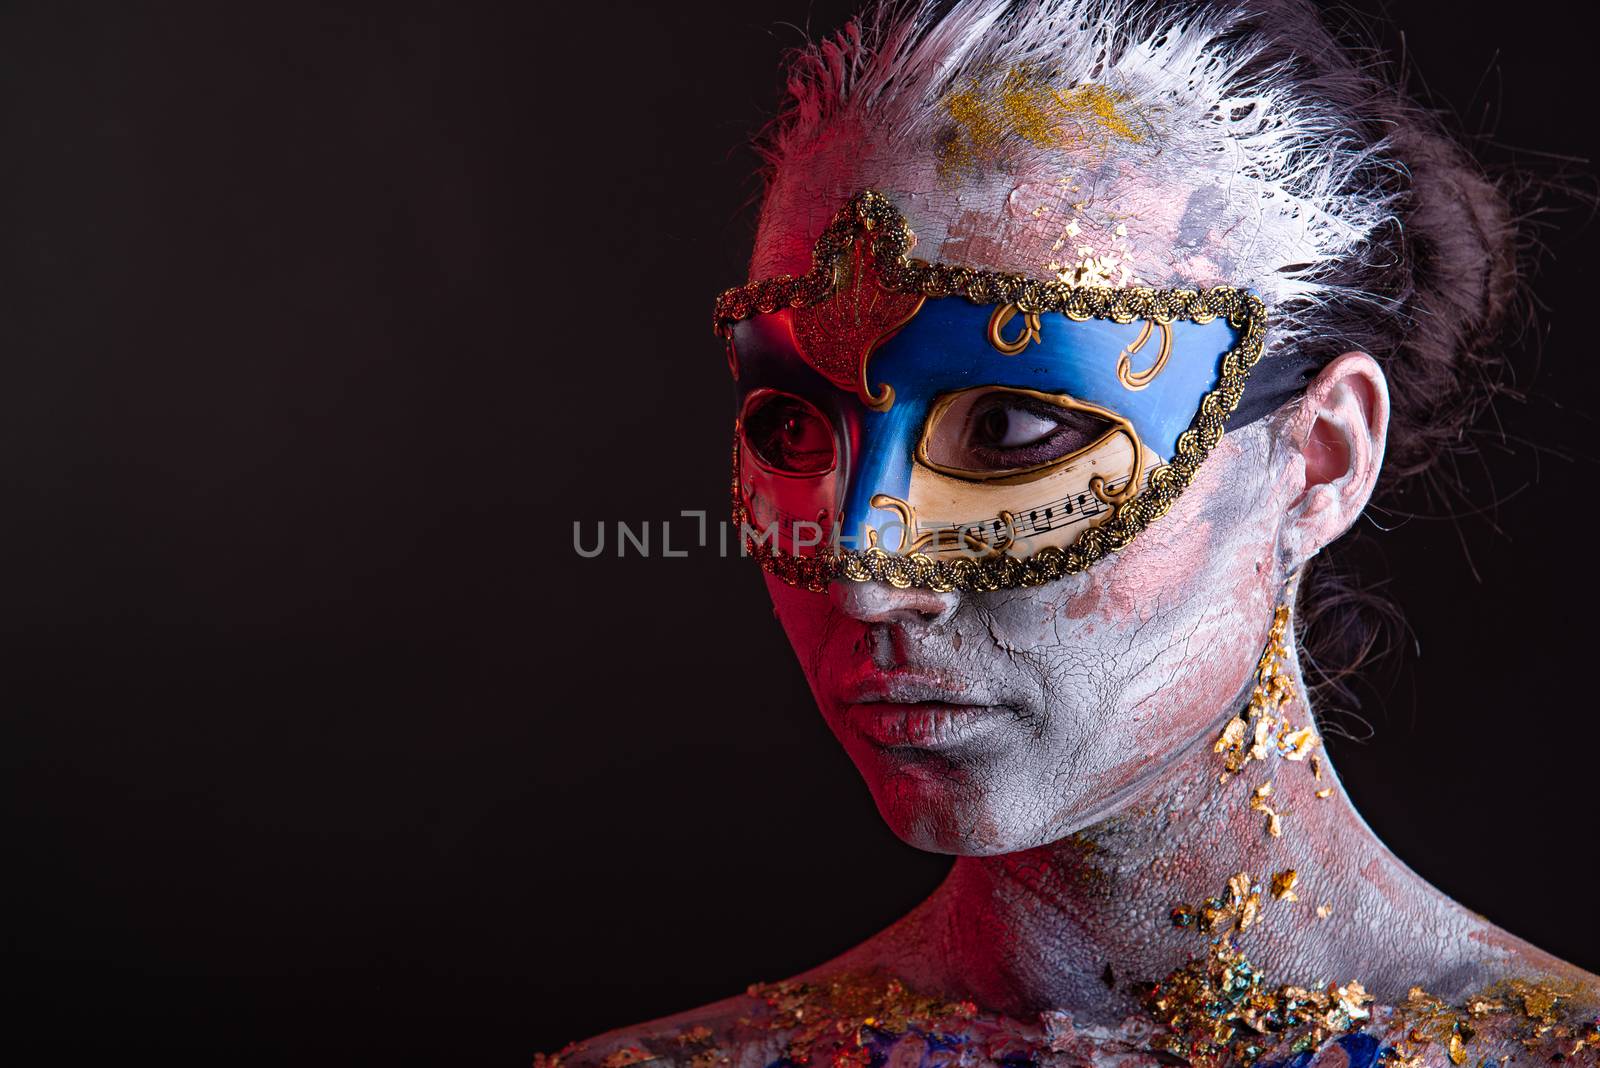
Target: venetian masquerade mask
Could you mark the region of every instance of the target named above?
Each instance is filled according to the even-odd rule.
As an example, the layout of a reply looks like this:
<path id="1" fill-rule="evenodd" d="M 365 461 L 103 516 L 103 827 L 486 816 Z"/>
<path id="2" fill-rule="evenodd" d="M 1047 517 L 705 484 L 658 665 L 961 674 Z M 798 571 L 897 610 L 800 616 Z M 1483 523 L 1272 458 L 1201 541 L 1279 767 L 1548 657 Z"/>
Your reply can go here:
<path id="1" fill-rule="evenodd" d="M 819 237 L 809 274 L 756 282 L 721 294 L 714 313 L 738 388 L 733 506 L 748 549 L 766 569 L 791 584 L 821 589 L 838 577 L 936 589 L 996 589 L 1039 584 L 1083 569 L 1128 542 L 1169 509 L 1221 435 L 1262 352 L 1267 314 L 1257 295 L 1227 287 L 1202 290 L 1084 287 L 910 259 L 913 231 L 887 198 L 870 191 L 853 198 Z M 1283 367 L 1252 399 L 1251 418 L 1267 413 L 1300 388 L 1306 367 Z"/>

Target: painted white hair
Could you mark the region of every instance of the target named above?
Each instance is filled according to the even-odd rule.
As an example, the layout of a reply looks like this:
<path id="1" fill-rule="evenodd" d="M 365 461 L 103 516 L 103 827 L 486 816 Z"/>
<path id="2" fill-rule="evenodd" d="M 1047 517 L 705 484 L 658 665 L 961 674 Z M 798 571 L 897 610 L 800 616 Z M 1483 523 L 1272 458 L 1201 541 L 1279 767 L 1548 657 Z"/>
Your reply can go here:
<path id="1" fill-rule="evenodd" d="M 1113 249 L 1108 284 L 1201 285 L 1224 283 L 1256 289 L 1271 306 L 1365 296 L 1338 285 L 1334 268 L 1363 247 L 1394 214 L 1393 196 L 1372 173 L 1389 167 L 1381 143 L 1356 138 L 1339 112 L 1302 92 L 1281 50 L 1270 57 L 1241 26 L 1260 11 L 1243 2 L 1171 5 L 1130 0 L 965 0 L 956 4 L 882 1 L 834 37 L 799 51 L 790 61 L 787 106 L 759 146 L 768 164 L 761 233 L 802 225 L 815 233 L 825 213 L 862 188 L 876 187 L 898 201 L 918 231 L 918 203 L 949 205 L 954 196 L 1003 227 L 1008 213 L 1021 227 L 1050 214 L 1072 229 L 1053 243 L 1062 262 L 1026 264 L 1032 274 L 1072 266 L 1082 247 L 1098 257 Z M 1106 137 L 1097 145 L 1012 136 L 954 178 L 939 156 L 961 133 L 951 99 L 1001 93 L 1019 70 L 1061 92 L 1100 86 L 1141 124 L 1139 137 Z M 956 235 L 935 225 L 918 254 L 950 253 Z"/>

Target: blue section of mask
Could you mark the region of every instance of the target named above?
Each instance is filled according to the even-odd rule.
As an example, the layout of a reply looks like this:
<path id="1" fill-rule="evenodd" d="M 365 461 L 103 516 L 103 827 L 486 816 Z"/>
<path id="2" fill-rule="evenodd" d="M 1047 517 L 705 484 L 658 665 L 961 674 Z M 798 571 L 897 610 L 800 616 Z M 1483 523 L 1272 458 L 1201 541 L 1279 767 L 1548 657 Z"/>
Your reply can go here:
<path id="1" fill-rule="evenodd" d="M 1111 410 L 1129 420 L 1146 446 L 1167 459 L 1175 453 L 1178 436 L 1189 427 L 1203 396 L 1215 386 L 1223 356 L 1237 343 L 1237 332 L 1222 318 L 1203 324 L 1183 321 L 1172 323 L 1172 350 L 1166 367 L 1144 390 L 1128 390 L 1117 377 L 1118 356 L 1138 339 L 1144 323 L 1119 324 L 1103 320 L 1073 321 L 1058 312 L 1041 315 L 1040 339 L 1013 356 L 998 352 L 987 339 L 992 306 L 975 305 L 959 297 L 927 301 L 913 320 L 870 357 L 866 378 L 876 393 L 884 383 L 894 389 L 894 403 L 887 412 L 872 411 L 800 362 L 787 330 L 772 316 L 760 316 L 735 325 L 741 391 L 766 386 L 806 396 L 835 419 L 847 478 L 842 527 L 849 534 L 868 524 L 881 530 L 897 521 L 894 513 L 872 507 L 871 498 L 880 492 L 904 499 L 908 494 L 914 452 L 931 406 L 940 395 L 977 386 L 997 385 L 1062 394 Z M 1155 330 L 1131 361 L 1134 374 L 1152 368 L 1160 350 L 1160 332 Z M 1018 314 L 1001 331 L 1008 338 L 1017 336 L 1025 324 Z"/>

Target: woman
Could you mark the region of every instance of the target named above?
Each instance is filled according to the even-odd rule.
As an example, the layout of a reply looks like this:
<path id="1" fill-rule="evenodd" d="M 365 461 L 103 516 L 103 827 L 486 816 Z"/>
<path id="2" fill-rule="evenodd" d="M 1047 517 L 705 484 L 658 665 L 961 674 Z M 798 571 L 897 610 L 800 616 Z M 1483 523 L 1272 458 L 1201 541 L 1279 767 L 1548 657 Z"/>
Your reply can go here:
<path id="1" fill-rule="evenodd" d="M 1340 789 L 1308 704 L 1295 612 L 1317 605 L 1307 572 L 1375 497 L 1420 479 L 1477 408 L 1486 355 L 1515 295 L 1516 236 L 1507 203 L 1464 154 L 1297 2 L 979 1 L 953 7 L 882 7 L 793 61 L 789 108 L 762 145 L 770 165 L 749 284 L 722 295 L 715 311 L 738 394 L 733 506 L 823 715 L 866 779 L 882 816 L 907 843 L 958 857 L 946 882 L 910 915 L 838 959 L 736 998 L 571 1046 L 537 1064 L 1014 1063 L 1422 1065 L 1600 1059 L 1600 980 L 1503 932 L 1420 880 L 1377 841 Z"/>

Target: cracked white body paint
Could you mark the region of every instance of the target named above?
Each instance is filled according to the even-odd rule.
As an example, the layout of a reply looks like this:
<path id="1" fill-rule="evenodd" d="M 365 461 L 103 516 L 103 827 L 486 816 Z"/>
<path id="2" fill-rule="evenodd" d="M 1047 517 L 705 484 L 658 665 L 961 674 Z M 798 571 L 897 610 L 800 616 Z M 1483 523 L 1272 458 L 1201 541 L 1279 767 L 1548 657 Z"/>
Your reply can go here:
<path id="1" fill-rule="evenodd" d="M 838 581 L 823 595 L 767 580 L 773 603 L 824 717 L 861 772 L 884 819 L 910 845 L 957 856 L 946 883 L 898 924 L 796 978 L 821 979 L 847 971 L 884 970 L 919 988 L 1020 1018 L 1070 1013 L 1093 1064 L 1159 1063 L 1127 1052 L 1130 1020 L 1146 1020 L 1126 984 L 1163 977 L 1199 953 L 1205 940 L 1170 923 L 1171 909 L 1215 896 L 1233 874 L 1297 870 L 1299 902 L 1266 901 L 1260 922 L 1236 941 L 1275 983 L 1359 982 L 1391 1006 L 1415 983 L 1449 1001 L 1503 977 L 1560 977 L 1593 987 L 1600 981 L 1508 934 L 1431 887 L 1385 849 L 1348 801 L 1324 753 L 1324 779 L 1274 754 L 1223 783 L 1212 740 L 1245 702 L 1276 605 L 1295 598 L 1295 571 L 1360 515 L 1382 460 L 1388 394 L 1372 357 L 1348 353 L 1280 414 L 1226 434 L 1171 512 L 1089 571 L 1029 590 L 953 594 Z M 1121 69 L 1096 67 L 1093 34 L 1074 36 L 1072 0 L 1036 5 L 1060 23 L 1007 52 L 985 39 L 1002 3 L 968 3 L 934 44 L 882 43 L 898 74 L 856 70 L 864 58 L 820 51 L 798 90 L 803 116 L 777 144 L 750 277 L 805 272 L 815 238 L 841 204 L 866 187 L 889 194 L 919 233 L 919 256 L 1040 277 L 1070 207 L 1085 227 L 1126 225 L 1145 283 L 1252 286 L 1273 302 L 1337 297 L 1318 289 L 1316 267 L 1344 255 L 1386 215 L 1383 200 L 1339 193 L 1356 160 L 1297 153 L 1328 132 L 1314 109 L 1271 92 L 1258 96 L 1253 119 L 1215 123 L 1215 108 L 1228 104 L 1227 63 L 1178 33 L 1135 50 Z M 939 98 L 951 74 L 1032 57 L 1070 74 L 1080 67 L 1156 111 L 1162 137 L 1105 151 L 1014 152 L 952 185 L 936 157 Z M 736 1065 L 767 1065 L 783 1050 L 777 1038 L 740 1031 L 766 1010 L 755 998 L 738 997 L 589 1042 L 583 1060 L 704 1026 Z M 1284 830 L 1274 838 L 1248 800 L 1267 781 Z M 1313 722 L 1302 695 L 1293 712 L 1297 725 Z M 1484 843 L 1485 864 L 1509 863 Z M 826 874 L 827 856 L 806 863 Z"/>
<path id="2" fill-rule="evenodd" d="M 1265 475 L 1266 432 L 1227 435 L 1173 512 L 1122 552 L 1083 573 L 1040 588 L 977 594 L 898 591 L 877 583 L 834 583 L 829 596 L 796 590 L 769 578 L 769 590 L 824 716 L 861 770 L 885 819 L 907 841 L 922 848 L 961 854 L 1008 853 L 1058 840 L 1105 814 L 1163 770 L 1164 757 L 1212 727 L 1251 677 L 1279 590 Z M 913 701 L 926 700 L 986 705 L 987 728 L 936 747 L 884 746 L 873 737 L 875 721 L 891 707 L 882 697 Z"/>

